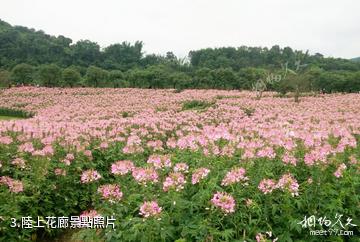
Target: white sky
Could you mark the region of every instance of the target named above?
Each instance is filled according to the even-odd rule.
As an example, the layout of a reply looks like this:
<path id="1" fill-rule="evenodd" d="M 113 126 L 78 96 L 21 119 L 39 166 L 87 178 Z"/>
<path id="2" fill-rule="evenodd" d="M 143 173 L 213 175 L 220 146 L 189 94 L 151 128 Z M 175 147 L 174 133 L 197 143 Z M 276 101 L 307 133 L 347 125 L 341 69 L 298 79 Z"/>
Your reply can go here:
<path id="1" fill-rule="evenodd" d="M 142 40 L 145 44 L 144 49 L 146 53 L 164 54 L 168 51 L 172 51 L 177 55 L 183 57 L 191 50 L 209 47 L 233 46 L 237 47 L 242 45 L 255 46 L 271 46 L 278 43 L 281 47 L 289 46 L 295 49 L 308 50 L 312 53 L 319 52 L 327 56 L 350 58 L 360 56 L 360 0 L 354 0 L 101 0 L 0 0 L 0 18 L 13 25 L 19 25 L 44 30 L 47 34 L 69 36 L 74 42 L 81 39 L 89 39 L 98 43 L 103 47 L 115 42 Z"/>

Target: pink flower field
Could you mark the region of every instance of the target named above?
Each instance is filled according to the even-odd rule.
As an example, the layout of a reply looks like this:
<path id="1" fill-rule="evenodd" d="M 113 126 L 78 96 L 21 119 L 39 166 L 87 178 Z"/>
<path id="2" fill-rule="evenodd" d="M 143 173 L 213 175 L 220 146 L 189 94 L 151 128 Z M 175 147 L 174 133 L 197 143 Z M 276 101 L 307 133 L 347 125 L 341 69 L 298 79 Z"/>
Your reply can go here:
<path id="1" fill-rule="evenodd" d="M 360 223 L 360 204 L 359 200 L 360 182 L 360 94 L 331 94 L 302 97 L 298 104 L 293 99 L 275 97 L 274 93 L 265 93 L 260 101 L 253 92 L 209 90 L 186 90 L 178 93 L 173 90 L 71 88 L 67 89 L 22 87 L 0 90 L 0 107 L 21 110 L 34 114 L 32 118 L 0 121 L 0 234 L 6 241 L 29 240 L 34 237 L 55 238 L 68 231 L 66 227 L 51 231 L 37 227 L 38 216 L 44 219 L 43 226 L 47 226 L 46 216 L 78 216 L 87 211 L 115 218 L 115 228 L 84 228 L 77 230 L 73 237 L 86 241 L 98 239 L 105 241 L 313 241 L 320 239 L 310 234 L 311 230 L 332 229 L 340 231 L 353 231 L 352 235 L 340 237 L 329 235 L 326 239 L 355 241 Z M 21 223 L 22 217 L 30 217 L 34 220 L 30 229 L 24 229 Z M 314 215 L 316 219 L 315 225 L 303 220 Z M 320 223 L 317 219 L 326 217 L 331 223 Z M 20 226 L 13 226 L 13 217 Z M 340 224 L 336 219 L 342 214 Z"/>

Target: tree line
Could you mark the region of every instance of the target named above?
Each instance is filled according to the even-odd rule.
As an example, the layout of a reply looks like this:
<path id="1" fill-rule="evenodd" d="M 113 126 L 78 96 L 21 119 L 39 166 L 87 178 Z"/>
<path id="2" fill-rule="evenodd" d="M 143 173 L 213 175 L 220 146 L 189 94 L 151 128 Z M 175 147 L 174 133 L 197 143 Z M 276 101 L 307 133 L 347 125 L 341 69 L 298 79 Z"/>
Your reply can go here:
<path id="1" fill-rule="evenodd" d="M 165 55 L 143 54 L 143 42 L 139 41 L 133 43 L 125 42 L 113 44 L 101 49 L 97 43 L 87 40 L 81 40 L 73 43 L 71 39 L 61 35 L 56 37 L 43 32 L 20 26 L 13 26 L 0 20 L 0 86 L 23 85 L 39 85 L 49 87 L 73 87 L 80 86 L 105 87 L 174 88 L 178 89 L 193 88 L 206 88 L 250 90 L 254 87 L 254 83 L 271 75 L 284 71 L 284 66 L 292 70 L 300 59 L 306 66 L 300 75 L 289 74 L 286 78 L 267 86 L 268 89 L 285 93 L 300 87 L 306 91 L 341 92 L 360 92 L 360 62 L 345 59 L 325 57 L 318 53 L 311 55 L 307 52 L 295 50 L 289 47 L 282 48 L 277 45 L 270 48 L 241 46 L 237 47 L 209 48 L 191 51 L 186 59 L 179 58 L 169 51 Z"/>

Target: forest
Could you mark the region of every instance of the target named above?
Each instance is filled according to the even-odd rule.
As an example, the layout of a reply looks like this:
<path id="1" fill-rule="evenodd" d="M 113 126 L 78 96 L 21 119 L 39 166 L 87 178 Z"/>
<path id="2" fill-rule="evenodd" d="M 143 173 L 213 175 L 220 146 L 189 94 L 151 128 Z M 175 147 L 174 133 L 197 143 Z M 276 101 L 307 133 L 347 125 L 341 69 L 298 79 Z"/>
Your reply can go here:
<path id="1" fill-rule="evenodd" d="M 74 43 L 71 39 L 61 35 L 57 36 L 51 36 L 40 30 L 36 30 L 21 26 L 14 26 L 0 20 L 0 86 L 5 87 L 24 85 L 31 85 L 51 87 L 128 87 L 151 88 L 200 89 L 226 89 L 251 90 L 259 80 L 265 80 L 274 75 L 281 75 L 285 69 L 289 71 L 287 76 L 266 86 L 266 90 L 284 93 L 299 89 L 306 91 L 329 93 L 336 92 L 360 92 L 360 65 L 359 58 L 349 59 L 326 57 L 319 53 L 311 54 L 307 51 L 295 50 L 290 47 L 282 47 L 275 45 L 270 48 L 242 46 L 238 47 L 207 48 L 190 51 L 186 58 L 178 58 L 173 52 L 169 51 L 164 55 L 143 53 L 143 41 L 114 43 L 103 48 L 95 42 L 88 40 L 81 40 Z M 302 69 L 295 70 L 301 62 Z"/>

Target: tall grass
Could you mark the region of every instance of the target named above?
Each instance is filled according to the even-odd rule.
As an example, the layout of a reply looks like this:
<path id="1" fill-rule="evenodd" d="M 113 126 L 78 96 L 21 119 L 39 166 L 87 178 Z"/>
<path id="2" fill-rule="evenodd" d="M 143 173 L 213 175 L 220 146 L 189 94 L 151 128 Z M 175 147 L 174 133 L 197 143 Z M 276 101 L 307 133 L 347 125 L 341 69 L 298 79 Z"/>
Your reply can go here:
<path id="1" fill-rule="evenodd" d="M 33 113 L 18 109 L 7 108 L 5 107 L 0 107 L 0 116 L 12 117 L 19 118 L 30 118 L 34 116 L 34 114 Z"/>

